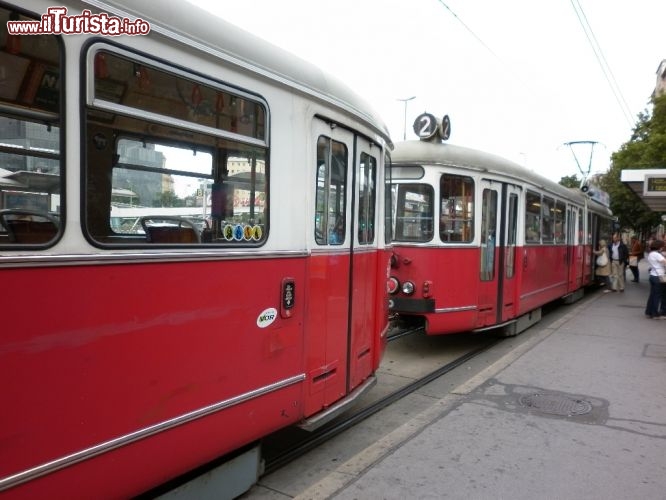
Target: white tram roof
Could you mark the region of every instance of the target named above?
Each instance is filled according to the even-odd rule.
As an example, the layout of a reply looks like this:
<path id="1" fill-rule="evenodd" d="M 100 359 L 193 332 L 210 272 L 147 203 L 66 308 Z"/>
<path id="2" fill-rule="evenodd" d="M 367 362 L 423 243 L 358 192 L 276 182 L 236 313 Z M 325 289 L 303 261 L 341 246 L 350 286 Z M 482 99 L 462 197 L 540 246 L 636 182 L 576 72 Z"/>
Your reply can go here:
<path id="1" fill-rule="evenodd" d="M 237 66 L 253 71 L 276 83 L 284 85 L 340 108 L 353 117 L 361 120 L 384 140 L 388 146 L 392 146 L 388 129 L 383 121 L 368 103 L 335 77 L 324 72 L 314 65 L 188 2 L 181 0 L 83 0 L 84 3 L 118 16 L 141 19 L 150 23 L 151 31 L 194 47 Z"/>
<path id="2" fill-rule="evenodd" d="M 610 210 L 589 196 L 576 189 L 568 188 L 546 178 L 523 166 L 497 155 L 475 149 L 448 143 L 415 140 L 395 143 L 395 148 L 391 154 L 392 164 L 415 165 L 432 165 L 467 168 L 476 172 L 492 174 L 521 183 L 525 182 L 537 188 L 559 197 L 582 205 L 586 204 L 603 213 L 610 214 Z"/>

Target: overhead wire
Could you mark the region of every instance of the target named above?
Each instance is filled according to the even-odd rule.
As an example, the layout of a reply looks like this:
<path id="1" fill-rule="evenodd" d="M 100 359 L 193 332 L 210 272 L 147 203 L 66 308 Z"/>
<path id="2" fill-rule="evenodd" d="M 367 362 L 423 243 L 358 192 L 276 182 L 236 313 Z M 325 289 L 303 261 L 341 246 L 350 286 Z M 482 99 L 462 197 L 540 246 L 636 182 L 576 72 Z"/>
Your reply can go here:
<path id="1" fill-rule="evenodd" d="M 593 51 L 596 59 L 622 113 L 630 126 L 633 127 L 634 123 L 634 118 L 630 108 L 610 67 L 606 59 L 584 11 L 578 0 L 570 0 L 579 22 L 587 39 L 589 44 Z M 505 66 L 504 62 L 457 14 L 442 0 L 437 0 L 486 50 Z M 525 87 L 530 88 L 511 70 L 508 71 L 521 82 Z"/>
<path id="2" fill-rule="evenodd" d="M 606 59 L 580 3 L 578 0 L 570 0 L 572 6 L 575 12 L 579 22 L 585 34 L 589 44 L 593 51 L 596 59 L 610 88 L 613 93 L 618 105 L 630 127 L 634 127 L 634 120 L 629 106 Z"/>
<path id="3" fill-rule="evenodd" d="M 527 83 L 516 71 L 494 52 L 489 45 L 468 26 L 443 0 L 437 0 L 476 40 L 501 64 L 508 74 L 512 77 L 523 87 L 525 91 L 536 98 L 537 96 L 532 86 Z"/>
<path id="4" fill-rule="evenodd" d="M 466 25 L 458 15 L 442 0 L 438 0 L 439 3 L 449 11 L 458 22 L 484 47 L 496 58 L 501 61 L 499 57 L 470 27 Z"/>

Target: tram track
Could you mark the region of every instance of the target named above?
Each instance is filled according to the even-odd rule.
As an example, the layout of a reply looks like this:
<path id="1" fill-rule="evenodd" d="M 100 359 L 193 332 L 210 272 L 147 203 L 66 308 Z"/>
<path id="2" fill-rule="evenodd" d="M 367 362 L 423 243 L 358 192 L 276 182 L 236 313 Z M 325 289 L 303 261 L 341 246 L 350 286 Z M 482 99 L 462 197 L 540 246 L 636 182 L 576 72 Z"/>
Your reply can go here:
<path id="1" fill-rule="evenodd" d="M 318 430 L 307 433 L 307 436 L 290 445 L 287 449 L 279 451 L 272 456 L 267 456 L 264 468 L 264 476 L 274 472 L 349 429 L 427 384 L 448 373 L 494 346 L 504 338 L 496 338 L 464 354 L 390 393 L 367 406 L 325 426 Z M 417 333 L 423 329 L 419 327 L 409 329 L 389 336 L 389 343 L 402 337 Z"/>
<path id="2" fill-rule="evenodd" d="M 387 342 L 391 342 L 399 339 L 400 338 L 420 332 L 424 331 L 424 326 L 419 326 L 417 327 L 413 327 L 403 330 L 397 331 L 394 333 L 389 332 L 387 336 Z"/>

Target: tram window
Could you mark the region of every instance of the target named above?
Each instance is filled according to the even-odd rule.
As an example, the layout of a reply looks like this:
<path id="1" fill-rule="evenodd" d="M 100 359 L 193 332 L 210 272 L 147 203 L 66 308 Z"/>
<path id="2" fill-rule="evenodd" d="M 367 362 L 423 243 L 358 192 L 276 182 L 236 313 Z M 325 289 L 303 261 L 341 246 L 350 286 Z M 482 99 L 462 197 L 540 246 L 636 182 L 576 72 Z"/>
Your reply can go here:
<path id="1" fill-rule="evenodd" d="M 474 182 L 471 177 L 447 174 L 443 174 L 440 180 L 440 220 L 439 229 L 440 239 L 444 242 L 460 242 L 469 243 L 474 239 Z"/>
<path id="2" fill-rule="evenodd" d="M 320 135 L 317 142 L 317 156 L 316 160 L 317 170 L 315 228 L 315 242 L 320 245 L 340 245 L 344 243 L 346 236 L 346 197 L 348 150 L 345 144 Z"/>
<path id="3" fill-rule="evenodd" d="M 6 43 L 0 54 L 0 72 L 2 76 L 0 87 L 0 182 L 0 246 L 7 246 L 38 244 L 43 245 L 54 241 L 60 230 L 61 190 L 64 178 L 61 168 L 61 134 L 60 123 L 61 107 L 60 50 L 59 39 L 52 35 L 37 35 L 29 36 L 7 35 L 7 20 L 27 20 L 31 19 L 4 8 L 0 8 L 0 39 Z"/>
<path id="4" fill-rule="evenodd" d="M 361 153 L 360 158 L 359 192 L 358 231 L 358 239 L 360 244 L 370 244 L 374 242 L 375 230 L 375 212 L 376 190 L 376 181 L 377 159 L 365 153 Z"/>
<path id="5" fill-rule="evenodd" d="M 554 242 L 559 244 L 566 243 L 567 228 L 566 227 L 566 208 L 564 203 L 557 201 L 555 205 L 554 212 Z"/>
<path id="6" fill-rule="evenodd" d="M 555 205 L 554 199 L 544 196 L 542 200 L 542 243 L 554 243 L 554 230 L 555 217 L 554 213 Z"/>
<path id="7" fill-rule="evenodd" d="M 88 78 L 94 79 L 94 98 L 87 111 L 86 180 L 86 227 L 92 239 L 102 244 L 138 245 L 145 244 L 261 244 L 267 238 L 266 215 L 268 208 L 266 146 L 259 139 L 263 138 L 265 115 L 263 106 L 209 85 L 186 78 L 181 73 L 151 66 L 143 59 L 137 61 L 102 51 L 95 54 L 93 67 L 88 68 Z M 240 143 L 236 135 L 245 135 L 249 138 Z M 193 92 L 184 94 L 187 87 Z"/>
<path id="8" fill-rule="evenodd" d="M 147 139 L 122 138 L 117 141 L 116 155 L 117 161 L 112 168 L 111 219 L 111 229 L 117 234 L 146 234 L 141 222 L 142 217 L 169 216 L 177 217 L 199 221 L 203 225 L 210 216 L 210 204 L 203 201 L 210 196 L 212 177 L 212 153 L 203 151 L 196 152 L 192 150 Z M 122 223 L 116 223 L 120 219 Z"/>
<path id="9" fill-rule="evenodd" d="M 493 279 L 495 274 L 495 253 L 497 234 L 497 191 L 489 189 L 484 189 L 482 200 L 481 231 L 480 273 L 480 279 L 483 281 L 489 281 Z"/>
<path id="10" fill-rule="evenodd" d="M 392 175 L 392 169 L 387 167 L 384 172 L 385 178 L 384 180 L 385 186 L 384 194 L 385 192 L 384 208 L 385 212 L 384 229 L 385 243 L 389 244 L 393 237 L 392 228 L 393 214 L 392 191 L 391 187 Z M 384 166 L 388 166 L 391 164 L 389 155 L 385 154 L 384 161 Z"/>
<path id="11" fill-rule="evenodd" d="M 139 236 L 152 243 L 220 243 L 238 241 L 260 241 L 263 233 L 263 214 L 265 191 L 263 178 L 265 167 L 263 161 L 257 162 L 255 156 L 227 156 L 222 175 L 215 181 L 213 163 L 214 155 L 209 151 L 199 151 L 142 139 L 122 138 L 117 143 L 116 162 L 112 169 L 112 188 L 110 208 L 110 229 L 113 236 Z M 157 233 L 171 233 L 169 237 L 159 239 Z M 188 236 L 191 230 L 182 228 L 194 228 L 195 237 Z M 255 180 L 251 180 L 254 172 Z"/>
<path id="12" fill-rule="evenodd" d="M 507 234 L 506 262 L 505 265 L 505 274 L 506 278 L 512 278 L 515 273 L 515 252 L 517 240 L 517 226 L 518 204 L 518 195 L 514 193 L 509 194 L 508 207 Z"/>
<path id="13" fill-rule="evenodd" d="M 538 244 L 542 241 L 540 239 L 541 231 L 541 198 L 539 194 L 529 191 L 526 194 L 525 227 L 525 242 L 529 244 Z"/>
<path id="14" fill-rule="evenodd" d="M 431 241 L 433 237 L 434 203 L 434 191 L 432 186 L 425 184 L 395 184 L 393 188 L 397 203 L 396 209 L 394 239 L 398 241 L 424 242 Z"/>
<path id="15" fill-rule="evenodd" d="M 596 225 L 597 225 L 599 229 L 598 238 L 597 240 L 602 238 L 609 242 L 611 241 L 612 234 L 615 232 L 612 219 L 604 218 L 596 214 L 594 216 L 597 221 Z"/>
<path id="16" fill-rule="evenodd" d="M 423 178 L 425 174 L 425 170 L 423 166 L 406 165 L 395 165 L 390 167 L 391 174 L 392 180 L 418 180 Z"/>
<path id="17" fill-rule="evenodd" d="M 266 140 L 266 113 L 263 105 L 228 89 L 191 78 L 187 78 L 155 62 L 136 56 L 125 56 L 106 50 L 98 50 L 94 55 L 94 84 L 93 103 L 106 109 L 122 111 L 126 107 L 131 108 L 130 113 L 146 112 L 165 118 L 164 123 L 172 123 L 174 119 L 190 122 L 199 126 L 246 136 L 251 138 Z M 109 117 L 109 112 L 100 111 L 95 114 L 103 119 Z"/>

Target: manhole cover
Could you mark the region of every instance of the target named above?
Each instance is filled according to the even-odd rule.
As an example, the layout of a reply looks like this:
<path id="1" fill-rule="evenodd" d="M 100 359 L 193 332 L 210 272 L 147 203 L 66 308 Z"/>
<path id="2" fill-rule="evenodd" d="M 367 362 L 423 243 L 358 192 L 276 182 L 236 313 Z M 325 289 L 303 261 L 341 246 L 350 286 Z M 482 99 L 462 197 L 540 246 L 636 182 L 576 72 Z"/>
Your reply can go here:
<path id="1" fill-rule="evenodd" d="M 534 409 L 544 413 L 563 416 L 583 415 L 589 413 L 592 409 L 592 405 L 587 401 L 571 398 L 566 396 L 546 394 L 532 394 L 520 396 L 519 402 L 522 406 Z"/>

